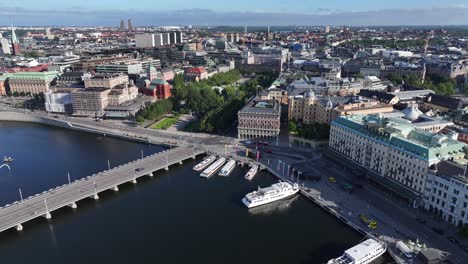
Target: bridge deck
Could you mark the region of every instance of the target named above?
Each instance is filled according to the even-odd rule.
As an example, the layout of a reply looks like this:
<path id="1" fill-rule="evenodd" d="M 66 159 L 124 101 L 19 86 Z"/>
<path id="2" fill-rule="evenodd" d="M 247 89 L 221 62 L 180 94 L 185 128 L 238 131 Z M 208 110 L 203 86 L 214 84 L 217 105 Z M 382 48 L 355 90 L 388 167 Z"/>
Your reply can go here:
<path id="1" fill-rule="evenodd" d="M 183 146 L 164 151 L 105 171 L 75 181 L 70 184 L 66 184 L 27 198 L 22 201 L 18 201 L 0 208 L 0 232 L 17 226 L 32 219 L 43 216 L 55 210 L 72 204 L 87 197 L 91 197 L 98 193 L 112 188 L 135 179 L 180 162 L 205 152 L 203 149 L 190 146 Z"/>

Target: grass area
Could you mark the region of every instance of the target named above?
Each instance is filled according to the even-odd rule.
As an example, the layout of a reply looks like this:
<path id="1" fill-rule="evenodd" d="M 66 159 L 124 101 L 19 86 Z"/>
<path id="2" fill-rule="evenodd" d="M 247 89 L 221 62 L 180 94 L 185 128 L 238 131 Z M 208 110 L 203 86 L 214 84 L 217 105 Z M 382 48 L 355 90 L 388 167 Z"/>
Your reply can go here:
<path id="1" fill-rule="evenodd" d="M 165 118 L 155 124 L 151 126 L 152 129 L 156 129 L 165 130 L 170 127 L 174 125 L 178 120 L 178 118 L 174 117 L 169 117 Z"/>
<path id="2" fill-rule="evenodd" d="M 191 122 L 183 129 L 183 131 L 188 132 L 200 132 L 200 121 L 198 120 Z"/>

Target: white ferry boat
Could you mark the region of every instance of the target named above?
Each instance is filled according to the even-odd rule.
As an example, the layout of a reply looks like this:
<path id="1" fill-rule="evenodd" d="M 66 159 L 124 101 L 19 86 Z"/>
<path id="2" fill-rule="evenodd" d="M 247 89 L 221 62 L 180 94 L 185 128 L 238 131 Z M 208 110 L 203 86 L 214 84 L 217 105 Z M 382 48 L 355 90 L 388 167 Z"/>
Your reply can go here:
<path id="1" fill-rule="evenodd" d="M 201 177 L 205 177 L 206 178 L 210 177 L 214 174 L 223 166 L 226 161 L 226 159 L 225 158 L 221 158 L 212 164 L 200 174 Z"/>
<path id="2" fill-rule="evenodd" d="M 293 185 L 289 183 L 280 181 L 279 183 L 276 183 L 269 187 L 264 188 L 260 188 L 256 191 L 250 193 L 245 196 L 242 201 L 246 207 L 250 208 L 262 205 L 276 201 L 284 198 L 289 197 L 295 194 L 299 191 L 299 187 L 296 182 Z"/>
<path id="3" fill-rule="evenodd" d="M 216 156 L 212 155 L 211 155 L 198 164 L 193 167 L 193 170 L 197 171 L 201 171 L 211 164 L 213 162 L 216 160 Z"/>
<path id="4" fill-rule="evenodd" d="M 345 251 L 343 255 L 338 258 L 330 260 L 327 264 L 366 264 L 370 263 L 385 253 L 387 247 L 386 243 L 382 242 L 372 239 L 368 239 L 363 242 Z"/>
<path id="5" fill-rule="evenodd" d="M 228 176 L 233 170 L 235 168 L 236 162 L 235 160 L 231 159 L 224 166 L 219 173 L 220 176 Z"/>
<path id="6" fill-rule="evenodd" d="M 258 165 L 253 165 L 247 173 L 246 172 L 245 179 L 249 180 L 253 179 L 253 177 L 257 174 L 258 170 Z"/>

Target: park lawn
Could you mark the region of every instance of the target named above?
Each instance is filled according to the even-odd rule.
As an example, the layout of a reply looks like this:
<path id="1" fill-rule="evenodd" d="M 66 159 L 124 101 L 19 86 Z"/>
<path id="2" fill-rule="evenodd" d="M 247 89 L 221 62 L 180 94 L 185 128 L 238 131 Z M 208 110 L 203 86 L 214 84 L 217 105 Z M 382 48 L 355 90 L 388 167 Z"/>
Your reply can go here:
<path id="1" fill-rule="evenodd" d="M 178 118 L 172 117 L 167 117 L 156 123 L 151 126 L 152 129 L 156 129 L 165 130 L 174 125 L 178 120 Z"/>

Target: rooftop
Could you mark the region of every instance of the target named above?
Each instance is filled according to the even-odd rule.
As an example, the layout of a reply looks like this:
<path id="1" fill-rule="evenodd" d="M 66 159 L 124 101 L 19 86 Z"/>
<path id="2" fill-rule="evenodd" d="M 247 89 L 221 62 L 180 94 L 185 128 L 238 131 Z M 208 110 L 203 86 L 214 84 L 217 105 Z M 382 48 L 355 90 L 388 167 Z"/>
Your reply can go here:
<path id="1" fill-rule="evenodd" d="M 375 115 L 352 115 L 340 117 L 335 120 L 333 124 L 350 129 L 366 137 L 401 150 L 409 154 L 432 162 L 436 162 L 443 159 L 455 158 L 460 159 L 464 157 L 464 149 L 467 144 L 451 139 L 444 135 L 427 132 L 422 130 L 417 130 L 418 126 L 405 119 L 398 117 L 392 114 L 387 117 L 383 114 Z M 439 121 L 430 119 L 434 122 Z"/>
<path id="2" fill-rule="evenodd" d="M 280 105 L 274 100 L 261 100 L 257 98 L 254 98 L 245 105 L 239 112 L 240 113 L 264 114 L 270 114 L 279 115 L 280 113 Z"/>

